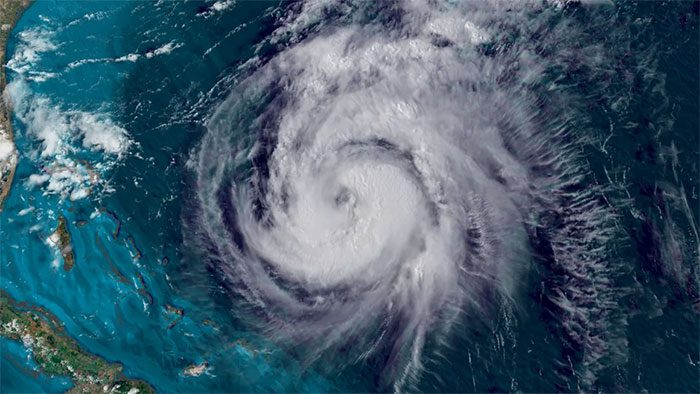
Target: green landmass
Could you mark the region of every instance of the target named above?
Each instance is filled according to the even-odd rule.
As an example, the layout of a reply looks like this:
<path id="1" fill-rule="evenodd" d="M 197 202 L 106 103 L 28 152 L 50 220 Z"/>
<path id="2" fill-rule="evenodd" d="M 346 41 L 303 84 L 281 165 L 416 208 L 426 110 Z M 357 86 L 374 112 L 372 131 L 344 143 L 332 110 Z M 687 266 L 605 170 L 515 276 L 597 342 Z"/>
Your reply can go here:
<path id="1" fill-rule="evenodd" d="M 76 341 L 67 335 L 57 318 L 44 309 L 16 302 L 6 293 L 0 290 L 0 336 L 19 341 L 30 351 L 34 360 L 38 365 L 42 373 L 53 376 L 68 376 L 75 385 L 69 392 L 74 393 L 118 393 L 131 394 L 156 392 L 149 384 L 141 380 L 130 379 L 123 375 L 123 367 L 117 363 L 110 363 L 97 356 L 84 351 Z"/>
<path id="2" fill-rule="evenodd" d="M 0 157 L 0 212 L 12 185 L 13 180 L 18 160 L 16 149 L 14 149 L 14 138 L 11 123 L 11 109 L 3 96 L 0 100 L 0 144 L 10 144 L 13 148 L 12 153 L 7 157 Z M 12 29 L 24 10 L 30 5 L 30 0 L 0 0 L 0 93 L 4 91 L 6 85 L 5 64 L 5 59 L 7 40 Z"/>
<path id="3" fill-rule="evenodd" d="M 50 241 L 57 247 L 61 254 L 63 259 L 63 269 L 66 271 L 70 271 L 75 264 L 75 256 L 73 251 L 71 235 L 68 229 L 66 217 L 60 215 L 58 225 L 55 231 L 50 238 Z"/>

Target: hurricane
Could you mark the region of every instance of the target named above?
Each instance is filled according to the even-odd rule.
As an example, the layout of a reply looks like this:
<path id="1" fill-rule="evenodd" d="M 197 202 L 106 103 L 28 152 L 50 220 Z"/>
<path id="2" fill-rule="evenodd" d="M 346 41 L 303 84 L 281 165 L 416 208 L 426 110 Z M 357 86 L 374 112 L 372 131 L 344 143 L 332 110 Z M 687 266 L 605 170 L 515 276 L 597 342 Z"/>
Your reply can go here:
<path id="1" fill-rule="evenodd" d="M 518 0 L 52 1 L 0 0 L 0 289 L 0 392 L 247 393 L 401 393 L 700 392 L 700 288 L 699 175 L 700 139 L 700 0 Z"/>
<path id="2" fill-rule="evenodd" d="M 275 29 L 257 48 L 258 56 L 238 69 L 226 97 L 212 110 L 205 124 L 206 132 L 192 156 L 195 195 L 188 230 L 201 254 L 226 284 L 237 306 L 233 313 L 310 364 L 339 368 L 363 361 L 377 365 L 383 390 L 405 391 L 429 370 L 430 359 L 438 358 L 455 330 L 476 321 L 487 322 L 504 310 L 516 313 L 523 298 L 522 282 L 530 272 L 541 273 L 547 286 L 545 302 L 574 355 L 561 369 L 577 375 L 583 389 L 593 387 L 598 369 L 625 357 L 625 343 L 616 336 L 625 323 L 616 313 L 617 301 L 625 292 L 614 287 L 617 263 L 611 243 L 617 230 L 615 212 L 605 200 L 606 186 L 595 181 L 581 152 L 593 142 L 584 94 L 572 87 L 587 85 L 592 89 L 605 90 L 611 55 L 604 43 L 588 38 L 608 9 L 588 9 L 585 22 L 565 14 L 579 2 L 431 2 L 309 2 L 292 3 L 279 12 Z"/>

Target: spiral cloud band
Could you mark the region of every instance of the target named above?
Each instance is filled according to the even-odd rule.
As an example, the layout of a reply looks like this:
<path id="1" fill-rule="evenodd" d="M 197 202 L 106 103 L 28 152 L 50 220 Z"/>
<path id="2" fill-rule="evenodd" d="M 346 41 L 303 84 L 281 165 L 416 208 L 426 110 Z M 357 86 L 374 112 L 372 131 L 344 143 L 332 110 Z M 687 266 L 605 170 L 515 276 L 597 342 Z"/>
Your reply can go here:
<path id="1" fill-rule="evenodd" d="M 284 343 L 299 344 L 311 361 L 350 344 L 356 361 L 381 353 L 387 384 L 399 388 L 420 372 L 426 340 L 432 335 L 446 335 L 454 321 L 465 314 L 483 316 L 498 305 L 513 303 L 522 274 L 532 262 L 533 247 L 545 243 L 549 261 L 562 269 L 551 300 L 562 308 L 562 324 L 586 355 L 580 364 L 590 368 L 608 348 L 593 326 L 604 324 L 612 301 L 604 281 L 595 280 L 593 271 L 603 274 L 607 268 L 601 258 L 610 229 L 608 212 L 597 200 L 594 186 L 584 190 L 580 186 L 586 172 L 575 151 L 582 140 L 572 127 L 578 115 L 566 109 L 573 95 L 546 84 L 550 64 L 565 64 L 571 28 L 538 39 L 561 46 L 561 53 L 543 53 L 530 42 L 538 27 L 525 27 L 526 17 L 546 24 L 561 16 L 557 5 L 473 2 L 436 4 L 429 2 L 350 4 L 297 3 L 282 19 L 270 42 L 288 42 L 281 51 L 256 63 L 240 77 L 231 93 L 210 118 L 196 158 L 197 224 L 206 254 L 248 307 L 244 308 L 270 336 Z M 590 312 L 600 317 L 595 323 L 588 320 Z"/>

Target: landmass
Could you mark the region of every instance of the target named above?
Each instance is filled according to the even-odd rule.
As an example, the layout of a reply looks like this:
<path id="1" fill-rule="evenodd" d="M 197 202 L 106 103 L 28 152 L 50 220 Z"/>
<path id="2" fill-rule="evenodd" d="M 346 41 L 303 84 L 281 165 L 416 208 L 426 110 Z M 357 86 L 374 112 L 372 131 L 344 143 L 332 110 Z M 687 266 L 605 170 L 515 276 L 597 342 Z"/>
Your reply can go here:
<path id="1" fill-rule="evenodd" d="M 74 255 L 71 237 L 65 217 L 60 216 L 58 225 L 55 231 L 49 236 L 48 241 L 51 245 L 59 250 L 63 260 L 63 269 L 66 271 L 70 271 L 75 264 L 75 255 Z"/>
<path id="2" fill-rule="evenodd" d="M 14 138 L 11 123 L 11 109 L 3 93 L 0 102 L 0 211 L 2 211 L 4 201 L 8 195 L 12 184 L 18 160 L 18 155 L 14 143 Z M 30 0 L 0 0 L 0 20 L 2 24 L 0 28 L 0 93 L 4 92 L 6 84 L 5 63 L 6 47 L 8 38 L 12 29 L 24 10 L 30 5 Z"/>
<path id="3" fill-rule="evenodd" d="M 197 377 L 202 375 L 206 371 L 208 367 L 208 364 L 205 360 L 205 362 L 198 364 L 193 364 L 183 369 L 182 374 L 186 377 Z"/>
<path id="4" fill-rule="evenodd" d="M 31 352 L 33 358 L 43 373 L 53 376 L 68 376 L 75 385 L 69 392 L 74 393 L 122 393 L 126 394 L 155 393 L 154 388 L 144 381 L 127 378 L 123 373 L 123 367 L 117 363 L 110 363 L 82 349 L 76 341 L 67 335 L 57 318 L 44 309 L 17 302 L 4 292 L 0 290 L 0 336 L 19 341 Z"/>
<path id="5" fill-rule="evenodd" d="M 165 310 L 167 314 L 172 319 L 167 328 L 168 329 L 173 328 L 179 321 L 183 319 L 185 313 L 184 309 L 168 304 L 165 305 Z"/>

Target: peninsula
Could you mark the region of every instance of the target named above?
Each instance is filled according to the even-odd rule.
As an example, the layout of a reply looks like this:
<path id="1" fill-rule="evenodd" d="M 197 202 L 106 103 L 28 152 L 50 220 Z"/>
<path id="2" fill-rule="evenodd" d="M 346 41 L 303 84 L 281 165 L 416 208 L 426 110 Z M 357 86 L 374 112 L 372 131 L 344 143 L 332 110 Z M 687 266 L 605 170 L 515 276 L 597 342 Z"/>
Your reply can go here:
<path id="1" fill-rule="evenodd" d="M 30 5 L 30 0 L 0 0 L 0 66 L 0 104 L 0 211 L 2 211 L 3 203 L 9 194 L 12 184 L 18 160 L 18 155 L 15 147 L 11 121 L 11 108 L 3 93 L 6 85 L 6 75 L 5 70 L 7 41 L 12 29 L 24 10 Z"/>

